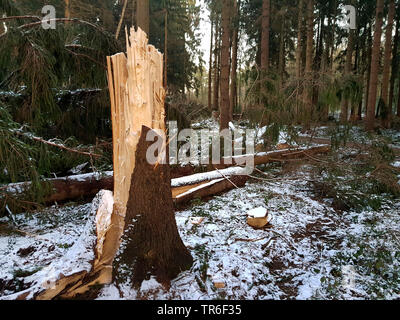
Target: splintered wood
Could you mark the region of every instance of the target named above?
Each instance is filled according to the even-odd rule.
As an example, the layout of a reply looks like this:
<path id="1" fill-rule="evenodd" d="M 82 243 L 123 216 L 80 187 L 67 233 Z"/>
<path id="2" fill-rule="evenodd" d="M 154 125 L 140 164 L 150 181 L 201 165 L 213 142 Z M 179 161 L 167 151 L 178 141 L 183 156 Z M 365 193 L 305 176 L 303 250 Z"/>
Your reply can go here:
<path id="1" fill-rule="evenodd" d="M 132 27 L 129 36 L 126 31 L 127 55 L 120 53 L 107 58 L 109 89 L 110 93 L 114 148 L 114 211 L 111 218 L 112 222 L 110 228 L 105 235 L 103 254 L 96 262 L 98 268 L 106 268 L 111 271 L 112 263 L 119 246 L 125 223 L 126 207 L 129 196 L 132 174 L 134 170 L 136 149 L 141 134 L 142 126 L 165 132 L 165 110 L 164 106 L 165 92 L 163 85 L 163 55 L 153 46 L 148 44 L 147 35 L 139 28 L 137 32 Z"/>

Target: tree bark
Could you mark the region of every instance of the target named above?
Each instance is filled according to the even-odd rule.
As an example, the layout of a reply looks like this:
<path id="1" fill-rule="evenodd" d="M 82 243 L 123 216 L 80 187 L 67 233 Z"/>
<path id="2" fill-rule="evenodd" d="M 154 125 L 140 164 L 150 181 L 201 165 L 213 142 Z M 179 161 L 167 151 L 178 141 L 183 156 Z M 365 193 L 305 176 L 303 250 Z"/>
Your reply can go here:
<path id="1" fill-rule="evenodd" d="M 352 74 L 352 69 L 353 53 L 354 49 L 355 31 L 350 29 L 349 32 L 347 51 L 346 55 L 345 72 L 344 71 L 345 76 L 348 76 Z M 340 120 L 341 123 L 347 123 L 348 119 L 348 110 L 350 101 L 346 97 L 342 97 L 341 111 Z"/>
<path id="2" fill-rule="evenodd" d="M 280 87 L 281 89 L 283 85 L 283 81 L 285 70 L 286 61 L 285 54 L 285 14 L 283 14 L 281 18 L 282 19 L 280 29 L 280 40 L 279 59 L 279 64 L 278 68 L 279 80 Z"/>
<path id="3" fill-rule="evenodd" d="M 373 131 L 375 124 L 375 113 L 377 96 L 378 82 L 381 43 L 382 31 L 383 18 L 384 0 L 377 0 L 376 17 L 373 45 L 372 49 L 371 62 L 369 93 L 367 109 L 367 115 L 365 125 L 367 131 Z"/>
<path id="4" fill-rule="evenodd" d="M 372 24 L 369 24 L 367 31 L 368 33 L 367 43 L 366 44 L 368 49 L 367 50 L 367 68 L 365 74 L 366 79 L 365 80 L 366 85 L 365 88 L 365 108 L 367 114 L 367 110 L 369 101 L 369 92 L 370 82 L 371 76 L 370 78 L 371 73 L 372 57 L 372 45 L 373 41 L 372 36 Z M 359 120 L 362 120 L 362 112 L 361 112 Z"/>
<path id="5" fill-rule="evenodd" d="M 214 21 L 212 16 L 210 16 L 211 22 L 211 33 L 210 50 L 209 63 L 208 82 L 208 106 L 210 111 L 213 111 L 212 98 L 212 76 L 213 70 L 212 66 L 213 62 L 213 47 L 214 27 Z"/>
<path id="6" fill-rule="evenodd" d="M 233 116 L 235 107 L 237 103 L 237 78 L 238 56 L 238 43 L 239 37 L 238 30 L 239 16 L 240 0 L 234 0 L 234 4 L 233 11 L 234 11 L 233 20 L 234 28 L 233 26 L 232 47 L 232 54 L 231 73 L 230 96 L 230 113 L 233 118 Z"/>
<path id="7" fill-rule="evenodd" d="M 214 110 L 218 110 L 219 108 L 219 94 L 220 72 L 220 24 L 219 17 L 220 16 L 216 15 L 215 30 L 215 35 L 214 56 L 214 90 L 213 95 L 214 93 L 213 99 L 214 101 L 213 106 Z"/>
<path id="8" fill-rule="evenodd" d="M 400 88 L 399 88 L 398 92 L 398 96 L 397 111 L 397 117 L 399 117 L 400 119 Z"/>
<path id="9" fill-rule="evenodd" d="M 150 13 L 149 10 L 149 0 L 137 0 L 137 24 L 147 35 L 149 37 L 150 26 L 149 17 Z"/>
<path id="10" fill-rule="evenodd" d="M 384 64 L 382 84 L 382 99 L 383 103 L 381 112 L 382 120 L 382 125 L 387 128 L 390 128 L 390 123 L 392 111 L 392 107 L 389 103 L 389 89 L 390 73 L 392 62 L 392 35 L 394 22 L 395 10 L 395 4 L 394 0 L 390 0 L 389 8 L 388 19 L 386 30 L 385 50 L 384 59 Z"/>
<path id="11" fill-rule="evenodd" d="M 271 5 L 270 0 L 263 0 L 262 13 L 262 19 L 261 52 L 261 69 L 263 73 L 264 77 L 269 70 L 269 51 L 270 29 L 270 15 Z"/>
<path id="12" fill-rule="evenodd" d="M 193 258 L 181 240 L 176 223 L 172 198 L 170 173 L 169 165 L 163 164 L 156 166 L 149 164 L 146 158 L 146 153 L 152 142 L 146 140 L 146 135 L 151 129 L 143 127 L 136 154 L 135 170 L 132 175 L 131 184 L 127 206 L 125 231 L 122 239 L 124 244 L 116 263 L 117 267 L 113 270 L 119 271 L 121 264 L 132 268 L 132 285 L 139 286 L 150 275 L 154 275 L 160 283 L 168 286 L 171 280 L 181 272 L 190 268 L 193 262 Z M 116 275 L 118 281 L 118 272 Z"/>
<path id="13" fill-rule="evenodd" d="M 301 78 L 302 74 L 302 50 L 303 20 L 303 14 L 304 0 L 299 0 L 298 11 L 298 29 L 297 38 L 296 59 L 296 76 L 298 80 Z"/>
<path id="14" fill-rule="evenodd" d="M 164 87 L 167 91 L 168 81 L 168 13 L 167 9 L 163 9 L 165 10 L 165 18 L 164 37 L 164 81 Z"/>
<path id="15" fill-rule="evenodd" d="M 232 119 L 230 113 L 230 99 L 229 95 L 230 77 L 230 36 L 231 32 L 230 26 L 231 0 L 223 0 L 222 15 L 222 37 L 221 60 L 221 90 L 220 113 L 220 130 L 229 129 L 229 123 Z"/>
<path id="16" fill-rule="evenodd" d="M 396 27 L 396 31 L 394 41 L 393 52 L 392 69 L 392 73 L 391 77 L 390 86 L 389 101 L 388 105 L 393 109 L 394 99 L 395 86 L 396 78 L 398 77 L 399 65 L 398 66 L 399 61 L 397 55 L 399 44 L 399 34 L 400 22 L 398 21 L 397 20 Z"/>
<path id="17" fill-rule="evenodd" d="M 314 0 L 307 0 L 307 37 L 306 56 L 305 75 L 306 87 L 304 91 L 304 101 L 307 113 L 307 118 L 311 121 L 313 114 L 312 96 L 313 88 L 313 69 L 312 62 L 313 64 L 314 32 Z"/>
<path id="18" fill-rule="evenodd" d="M 64 12 L 65 18 L 69 18 L 67 19 L 71 18 L 70 9 L 70 0 L 64 0 L 64 7 L 65 5 Z"/>
<path id="19" fill-rule="evenodd" d="M 120 19 L 118 24 L 117 29 L 115 36 L 116 39 L 118 40 L 121 29 L 125 15 L 126 10 L 128 2 L 128 0 L 125 0 L 123 6 Z"/>

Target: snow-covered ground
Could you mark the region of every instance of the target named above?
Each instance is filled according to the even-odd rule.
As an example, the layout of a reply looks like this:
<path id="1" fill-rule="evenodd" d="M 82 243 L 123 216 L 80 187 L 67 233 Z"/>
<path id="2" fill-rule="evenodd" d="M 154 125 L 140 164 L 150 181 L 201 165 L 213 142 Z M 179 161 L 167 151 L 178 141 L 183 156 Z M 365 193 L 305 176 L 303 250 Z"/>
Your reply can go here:
<path id="1" fill-rule="evenodd" d="M 65 256 L 70 248 L 75 244 L 84 230 L 87 222 L 91 213 L 91 204 L 58 207 L 54 206 L 43 211 L 30 214 L 23 214 L 15 215 L 16 225 L 14 226 L 10 225 L 7 217 L 0 220 L 0 297 L 12 294 L 16 292 L 26 289 L 37 280 L 35 276 L 39 274 L 41 270 Z"/>
<path id="2" fill-rule="evenodd" d="M 178 226 L 182 237 L 195 259 L 192 269 L 183 273 L 174 281 L 169 291 L 164 290 L 154 279 L 144 282 L 139 291 L 132 289 L 128 282 L 119 286 L 109 285 L 102 290 L 99 299 L 325 299 L 359 299 L 400 298 L 399 264 L 400 260 L 400 202 L 388 204 L 382 212 L 338 213 L 331 208 L 329 199 L 321 202 L 314 199 L 307 181 L 309 175 L 296 173 L 285 176 L 280 180 L 262 181 L 248 184 L 244 189 L 236 190 L 205 203 L 199 203 L 190 209 L 176 214 Z M 266 207 L 273 218 L 269 227 L 263 230 L 255 230 L 246 224 L 247 211 L 258 207 Z M 200 226 L 191 222 L 192 217 L 205 217 Z M 216 289 L 216 283 L 225 287 Z"/>
<path id="3" fill-rule="evenodd" d="M 359 212 L 341 212 L 333 210 L 332 199 L 322 199 L 314 194 L 315 186 L 311 184 L 311 165 L 304 165 L 293 170 L 281 172 L 272 165 L 264 168 L 268 175 L 257 175 L 257 179 L 249 181 L 244 188 L 232 190 L 207 202 L 196 201 L 187 210 L 176 213 L 177 224 L 183 240 L 195 259 L 192 269 L 182 273 L 173 281 L 169 290 L 165 289 L 153 279 L 144 282 L 139 290 L 132 289 L 129 282 L 104 286 L 97 299 L 343 299 L 400 299 L 400 199 L 386 200 L 379 211 L 366 210 Z M 92 211 L 91 204 L 53 207 L 37 213 L 15 215 L 16 226 L 11 226 L 8 218 L 0 219 L 0 297 L 25 289 L 45 267 L 61 259 L 76 242 L 85 228 Z M 246 223 L 249 210 L 265 207 L 273 219 L 265 229 L 255 230 Z M 314 136 L 331 137 L 333 132 L 328 128 L 319 128 Z M 217 126 L 215 121 L 209 120 L 195 125 L 196 128 Z M 357 141 L 364 134 L 357 129 L 352 129 L 350 136 Z M 388 133 L 392 143 L 396 143 L 396 133 Z M 278 142 L 285 143 L 288 137 L 282 133 Z M 393 167 L 400 167 L 398 158 L 392 163 Z M 260 139 L 266 130 L 261 127 L 259 135 Z M 344 188 L 348 181 L 343 179 Z"/>
<path id="4" fill-rule="evenodd" d="M 309 176 L 306 168 L 281 176 L 277 179 L 249 182 L 245 188 L 234 190 L 205 203 L 199 202 L 189 209 L 176 213 L 177 223 L 182 237 L 195 259 L 192 269 L 183 273 L 173 282 L 170 291 L 164 290 L 154 279 L 144 282 L 139 292 L 131 288 L 128 282 L 117 287 L 113 284 L 102 289 L 98 299 L 320 299 L 343 298 L 365 299 L 386 298 L 400 298 L 399 268 L 400 264 L 400 201 L 388 204 L 379 212 L 334 212 L 329 200 L 316 201 L 308 183 Z M 25 288 L 24 279 L 30 277 L 52 262 L 62 257 L 78 238 L 86 223 L 91 206 L 87 204 L 78 206 L 54 207 L 38 214 L 17 216 L 18 229 L 23 233 L 11 232 L 11 228 L 5 229 L 6 219 L 1 220 L 2 226 L 0 237 L 0 282 L 2 289 L 0 295 L 6 295 Z M 264 206 L 273 218 L 271 224 L 263 230 L 255 230 L 246 224 L 248 210 Z M 224 288 L 216 289 L 215 283 L 222 283 Z M 203 217 L 203 221 L 197 226 L 199 220 L 192 217 Z"/>

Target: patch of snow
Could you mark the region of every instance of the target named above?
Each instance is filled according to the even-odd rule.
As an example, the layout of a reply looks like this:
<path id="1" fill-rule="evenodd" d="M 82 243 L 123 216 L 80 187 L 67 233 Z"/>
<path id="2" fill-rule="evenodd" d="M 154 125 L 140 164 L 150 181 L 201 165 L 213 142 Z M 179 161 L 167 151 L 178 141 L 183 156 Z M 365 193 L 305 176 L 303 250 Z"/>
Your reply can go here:
<path id="1" fill-rule="evenodd" d="M 188 185 L 197 184 L 206 181 L 217 179 L 225 176 L 229 178 L 230 177 L 236 175 L 242 175 L 247 171 L 243 168 L 237 167 L 233 167 L 231 168 L 225 169 L 211 172 L 201 173 L 189 176 L 179 178 L 175 179 L 172 179 L 171 184 L 172 187 L 178 187 Z"/>
<path id="2" fill-rule="evenodd" d="M 142 292 L 153 291 L 162 288 L 162 285 L 153 277 L 152 277 L 148 280 L 144 280 L 141 285 L 140 290 Z"/>
<path id="3" fill-rule="evenodd" d="M 267 209 L 263 207 L 259 207 L 254 209 L 253 209 L 248 212 L 247 213 L 248 216 L 255 218 L 262 218 L 266 217 L 267 213 Z"/>
<path id="4" fill-rule="evenodd" d="M 400 168 L 400 161 L 396 161 L 391 164 L 391 165 L 396 168 Z"/>

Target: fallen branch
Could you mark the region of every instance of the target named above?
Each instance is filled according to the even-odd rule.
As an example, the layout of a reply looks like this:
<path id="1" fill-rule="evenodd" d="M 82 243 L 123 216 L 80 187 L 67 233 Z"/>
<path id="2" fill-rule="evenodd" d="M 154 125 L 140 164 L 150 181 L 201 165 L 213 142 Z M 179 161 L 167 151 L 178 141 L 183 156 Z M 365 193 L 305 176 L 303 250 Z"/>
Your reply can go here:
<path id="1" fill-rule="evenodd" d="M 4 17 L 0 17 L 0 22 L 3 21 L 13 20 L 22 19 L 34 19 L 39 21 L 43 20 L 38 16 L 34 16 L 26 15 L 24 16 L 14 16 Z"/>
<path id="2" fill-rule="evenodd" d="M 67 146 L 62 145 L 49 141 L 43 139 L 39 137 L 37 137 L 31 134 L 25 133 L 18 131 L 13 131 L 13 133 L 17 134 L 17 135 L 25 137 L 38 142 L 52 146 L 66 151 L 83 155 L 97 158 L 102 156 L 97 154 L 94 153 L 86 152 L 66 147 Z"/>
<path id="3" fill-rule="evenodd" d="M 248 239 L 236 238 L 235 241 L 238 242 L 256 242 L 264 240 L 270 237 L 267 236 L 265 237 L 264 237 L 256 239 Z"/>
<path id="4" fill-rule="evenodd" d="M 24 29 L 28 28 L 42 25 L 43 23 L 58 22 L 66 23 L 71 22 L 83 24 L 89 26 L 103 34 L 106 35 L 106 33 L 99 27 L 94 24 L 87 21 L 82 20 L 74 18 L 56 18 L 52 19 L 49 19 L 45 20 L 39 19 L 41 20 L 37 22 L 27 23 L 16 28 L 19 29 Z M 8 31 L 1 34 L 0 33 L 0 38 L 8 34 Z M 24 16 L 24 17 L 29 18 L 35 18 L 32 16 L 33 17 L 28 16 Z M 12 17 L 16 19 L 20 17 Z"/>

